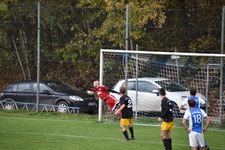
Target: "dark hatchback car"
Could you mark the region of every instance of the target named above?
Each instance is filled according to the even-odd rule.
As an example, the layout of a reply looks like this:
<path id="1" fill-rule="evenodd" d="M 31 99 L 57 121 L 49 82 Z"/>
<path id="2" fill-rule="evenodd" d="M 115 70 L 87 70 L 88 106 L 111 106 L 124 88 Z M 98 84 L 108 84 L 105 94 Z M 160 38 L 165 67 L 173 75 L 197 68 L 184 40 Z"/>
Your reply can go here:
<path id="1" fill-rule="evenodd" d="M 79 107 L 79 112 L 86 113 L 93 113 L 97 112 L 97 102 L 94 96 L 78 90 L 71 86 L 63 82 L 59 81 L 40 81 L 40 86 L 39 103 L 41 104 L 56 105 L 60 106 Z M 0 100 L 3 100 L 5 109 L 15 109 L 15 107 L 12 102 L 13 102 L 36 103 L 36 99 L 37 85 L 36 81 L 20 81 L 22 82 L 18 82 L 10 84 L 5 88 L 1 94 Z M 59 107 L 57 112 L 65 112 L 65 107 L 64 109 Z"/>

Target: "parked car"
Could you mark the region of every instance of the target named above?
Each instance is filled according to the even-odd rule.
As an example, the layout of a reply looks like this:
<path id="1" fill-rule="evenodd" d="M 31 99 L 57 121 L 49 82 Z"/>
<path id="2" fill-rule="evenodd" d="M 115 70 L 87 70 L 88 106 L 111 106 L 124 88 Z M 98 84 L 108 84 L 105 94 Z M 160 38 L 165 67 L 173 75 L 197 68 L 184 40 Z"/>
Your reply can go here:
<path id="1" fill-rule="evenodd" d="M 61 106 L 80 107 L 79 112 L 88 113 L 97 112 L 97 102 L 94 96 L 92 95 L 88 95 L 88 94 L 78 90 L 71 86 L 63 82 L 59 81 L 40 81 L 40 86 L 39 103 L 41 104 L 56 105 Z M 4 101 L 3 105 L 5 109 L 15 109 L 15 103 L 13 102 L 35 103 L 36 103 L 37 83 L 36 81 L 20 81 L 22 82 L 18 82 L 10 84 L 5 88 L 1 94 L 0 100 L 4 100 Z M 66 110 L 65 108 L 59 107 L 57 112 L 65 112 Z"/>
<path id="2" fill-rule="evenodd" d="M 160 112 L 161 110 L 161 99 L 159 95 L 159 89 L 163 87 L 166 91 L 166 97 L 168 97 L 173 102 L 174 110 L 178 113 L 180 113 L 179 108 L 181 105 L 183 100 L 189 96 L 190 96 L 190 91 L 185 87 L 169 79 L 163 78 L 138 78 L 138 102 L 137 100 L 138 105 L 136 105 L 136 79 L 128 79 L 128 84 L 127 88 L 128 92 L 128 96 L 130 96 L 132 100 L 133 106 L 133 111 L 144 112 Z M 126 86 L 125 84 L 125 80 L 120 80 L 113 88 L 113 90 L 118 91 L 121 86 Z M 206 98 L 201 94 L 197 93 L 197 95 L 205 100 Z M 117 98 L 119 99 L 119 95 L 118 94 L 110 93 L 113 95 Z"/>

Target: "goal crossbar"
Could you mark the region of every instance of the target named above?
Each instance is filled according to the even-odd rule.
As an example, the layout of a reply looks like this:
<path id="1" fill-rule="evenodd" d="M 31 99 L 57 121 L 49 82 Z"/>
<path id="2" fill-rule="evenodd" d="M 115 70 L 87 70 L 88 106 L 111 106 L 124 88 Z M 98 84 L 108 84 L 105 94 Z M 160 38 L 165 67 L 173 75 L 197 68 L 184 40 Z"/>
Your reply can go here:
<path id="1" fill-rule="evenodd" d="M 115 52 L 119 53 L 136 54 L 147 54 L 162 55 L 171 55 L 186 56 L 198 56 L 213 57 L 225 57 L 225 54 L 218 54 L 202 53 L 191 53 L 175 52 L 164 52 L 148 51 L 140 51 L 126 50 L 122 50 L 106 49 L 101 49 L 101 52 L 110 52 L 108 53 L 112 52 L 115 53 Z"/>

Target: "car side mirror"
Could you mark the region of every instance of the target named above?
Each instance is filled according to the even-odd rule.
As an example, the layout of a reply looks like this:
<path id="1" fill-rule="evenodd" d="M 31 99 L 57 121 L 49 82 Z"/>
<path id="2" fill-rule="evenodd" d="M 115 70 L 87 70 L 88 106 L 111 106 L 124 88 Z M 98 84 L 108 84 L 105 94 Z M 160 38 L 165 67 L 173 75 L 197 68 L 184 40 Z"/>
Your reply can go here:
<path id="1" fill-rule="evenodd" d="M 159 90 L 153 90 L 152 93 L 155 93 L 158 97 L 159 95 Z"/>
<path id="2" fill-rule="evenodd" d="M 51 91 L 47 90 L 43 90 L 42 94 L 45 94 L 50 95 L 51 93 Z"/>

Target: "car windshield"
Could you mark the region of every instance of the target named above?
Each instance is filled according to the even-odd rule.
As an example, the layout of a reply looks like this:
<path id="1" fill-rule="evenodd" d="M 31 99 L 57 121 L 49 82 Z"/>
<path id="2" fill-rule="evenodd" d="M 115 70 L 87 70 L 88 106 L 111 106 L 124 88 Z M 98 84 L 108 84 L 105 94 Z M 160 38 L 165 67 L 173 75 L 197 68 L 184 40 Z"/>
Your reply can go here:
<path id="1" fill-rule="evenodd" d="M 174 92 L 183 91 L 187 91 L 187 88 L 173 81 L 169 80 L 163 80 L 159 81 L 154 81 L 161 86 L 163 88 L 169 92 Z"/>
<path id="2" fill-rule="evenodd" d="M 61 82 L 57 81 L 59 82 L 55 81 L 50 81 L 52 82 L 46 82 L 47 87 L 48 86 L 55 91 L 59 92 L 64 91 L 69 91 L 74 90 L 72 91 L 77 90 L 75 88 L 65 83 Z"/>

